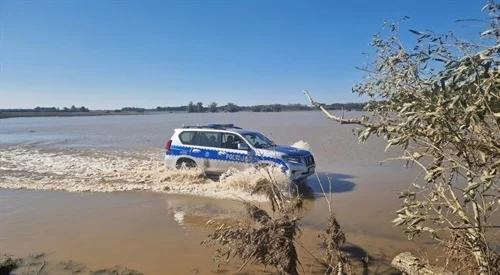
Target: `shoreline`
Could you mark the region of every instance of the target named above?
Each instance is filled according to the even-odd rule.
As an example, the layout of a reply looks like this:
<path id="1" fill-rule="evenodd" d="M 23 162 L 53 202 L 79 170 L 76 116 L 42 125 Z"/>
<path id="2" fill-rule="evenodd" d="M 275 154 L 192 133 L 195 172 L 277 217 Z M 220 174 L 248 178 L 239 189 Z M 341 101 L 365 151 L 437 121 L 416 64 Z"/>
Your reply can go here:
<path id="1" fill-rule="evenodd" d="M 214 114 L 210 112 L 197 112 L 175 111 L 154 111 L 150 110 L 141 112 L 142 111 L 121 111 L 117 112 L 112 110 L 94 110 L 96 111 L 82 112 L 48 112 L 26 111 L 0 111 L 0 119 L 14 118 L 27 117 L 78 117 L 101 116 L 108 116 L 131 115 L 144 115 L 167 114 Z M 277 112 L 256 112 L 249 110 L 243 110 L 236 112 L 215 112 L 215 114 L 219 113 L 223 114 L 224 113 L 267 113 L 271 114 L 276 113 L 284 113 L 307 112 L 319 112 L 312 108 L 311 110 L 285 110 Z M 347 110 L 344 112 L 360 112 L 360 110 Z M 342 109 L 327 109 L 333 111 L 339 111 Z"/>
<path id="2" fill-rule="evenodd" d="M 158 113 L 171 113 L 169 112 L 147 112 L 125 111 L 120 112 L 106 111 L 101 111 L 79 112 L 38 112 L 32 111 L 34 112 L 0 112 L 0 119 L 14 118 L 25 117 L 77 117 L 98 116 L 102 116 L 125 115 L 150 115 Z"/>

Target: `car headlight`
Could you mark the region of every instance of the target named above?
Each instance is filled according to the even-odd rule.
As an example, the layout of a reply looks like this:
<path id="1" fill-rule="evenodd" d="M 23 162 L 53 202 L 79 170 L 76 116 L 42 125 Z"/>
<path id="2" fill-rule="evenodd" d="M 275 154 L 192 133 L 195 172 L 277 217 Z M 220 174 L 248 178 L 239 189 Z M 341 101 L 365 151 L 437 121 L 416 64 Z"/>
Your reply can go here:
<path id="1" fill-rule="evenodd" d="M 285 162 L 295 163 L 300 164 L 301 162 L 301 158 L 297 157 L 288 156 L 284 156 L 282 157 Z"/>

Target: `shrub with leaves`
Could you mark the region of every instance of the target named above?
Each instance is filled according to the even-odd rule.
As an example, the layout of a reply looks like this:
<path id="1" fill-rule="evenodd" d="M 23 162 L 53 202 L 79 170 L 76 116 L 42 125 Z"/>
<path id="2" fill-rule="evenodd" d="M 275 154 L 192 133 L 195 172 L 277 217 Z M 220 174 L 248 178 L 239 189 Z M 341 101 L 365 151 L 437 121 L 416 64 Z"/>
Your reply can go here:
<path id="1" fill-rule="evenodd" d="M 492 224 L 490 217 L 499 209 L 500 126 L 500 6 L 491 0 L 483 9 L 489 14 L 487 29 L 481 33 L 481 43 L 459 40 L 454 34 L 440 34 L 410 30 L 417 40 L 412 47 L 406 47 L 400 39 L 400 24 L 389 24 L 388 33 L 374 36 L 372 45 L 376 52 L 374 61 L 363 69 L 367 74 L 363 82 L 353 88 L 353 92 L 371 98 L 366 108 L 368 114 L 360 119 L 345 119 L 329 113 L 322 104 L 316 102 L 305 92 L 312 104 L 319 108 L 331 119 L 341 123 L 358 124 L 362 126 L 357 133 L 361 143 L 374 134 L 385 137 L 388 143 L 387 149 L 395 145 L 403 151 L 400 160 L 417 165 L 425 172 L 423 178 L 416 180 L 407 191 L 402 193 L 403 206 L 398 212 L 394 223 L 403 228 L 410 238 L 426 233 L 449 250 L 449 261 L 455 263 L 447 266 L 455 271 L 488 274 L 499 272 L 499 255 L 494 250 L 488 235 L 489 230 L 498 230 L 498 224 Z"/>

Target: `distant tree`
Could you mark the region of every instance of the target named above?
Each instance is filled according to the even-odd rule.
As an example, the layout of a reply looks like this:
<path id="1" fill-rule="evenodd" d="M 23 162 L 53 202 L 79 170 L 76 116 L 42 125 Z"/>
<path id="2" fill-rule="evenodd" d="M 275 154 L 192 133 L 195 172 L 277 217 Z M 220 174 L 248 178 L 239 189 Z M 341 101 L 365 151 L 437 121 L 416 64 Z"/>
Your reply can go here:
<path id="1" fill-rule="evenodd" d="M 240 111 L 240 107 L 237 105 L 233 103 L 228 103 L 225 107 L 225 111 L 228 112 L 236 112 Z"/>
<path id="2" fill-rule="evenodd" d="M 192 101 L 190 102 L 189 103 L 187 107 L 187 111 L 188 113 L 192 113 L 195 112 L 195 107 Z"/>
<path id="3" fill-rule="evenodd" d="M 344 110 L 356 110 L 361 111 L 365 107 L 366 103 L 332 103 L 334 104 L 325 105 L 325 108 L 329 110 L 339 110 L 343 109 Z"/>
<path id="4" fill-rule="evenodd" d="M 72 105 L 70 109 L 73 113 L 74 112 L 78 110 L 77 109 L 75 105 Z"/>
<path id="5" fill-rule="evenodd" d="M 68 112 L 71 110 L 69 108 L 65 107 L 63 108 L 63 112 Z"/>
<path id="6" fill-rule="evenodd" d="M 212 102 L 209 106 L 209 111 L 213 113 L 218 111 L 217 107 L 217 103 L 216 102 Z"/>
<path id="7" fill-rule="evenodd" d="M 262 107 L 257 105 L 258 106 L 252 106 L 251 109 L 252 112 L 260 112 L 262 111 Z"/>
<path id="8" fill-rule="evenodd" d="M 121 109 L 122 111 L 135 112 L 143 112 L 147 110 L 145 108 L 133 107 L 125 107 Z"/>
<path id="9" fill-rule="evenodd" d="M 55 112 L 59 111 L 59 109 L 55 107 L 41 107 L 37 106 L 37 107 L 33 109 L 34 111 L 41 112 Z"/>
<path id="10" fill-rule="evenodd" d="M 202 102 L 198 102 L 196 105 L 196 112 L 200 112 L 198 113 L 204 112 L 203 102 L 202 104 Z"/>
<path id="11" fill-rule="evenodd" d="M 79 109 L 80 112 L 89 112 L 89 109 L 83 106 L 82 105 Z"/>

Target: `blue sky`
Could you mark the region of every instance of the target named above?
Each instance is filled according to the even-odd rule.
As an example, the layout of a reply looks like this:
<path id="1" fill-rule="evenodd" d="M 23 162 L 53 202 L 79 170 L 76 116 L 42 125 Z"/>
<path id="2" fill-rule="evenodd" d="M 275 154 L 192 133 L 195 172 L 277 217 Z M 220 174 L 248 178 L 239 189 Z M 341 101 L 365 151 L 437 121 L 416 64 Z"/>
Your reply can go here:
<path id="1" fill-rule="evenodd" d="M 420 30 L 430 29 L 439 32 L 453 30 L 466 37 L 473 37 L 480 31 L 478 23 L 456 23 L 455 19 L 484 18 L 481 9 L 485 2 L 468 0 L 330 1 L 267 0 L 257 1 L 115 1 L 94 0 L 74 1 L 42 1 L 0 0 L 0 108 L 29 108 L 37 106 L 58 106 L 83 105 L 96 109 L 130 106 L 150 107 L 183 105 L 190 101 L 227 103 L 232 102 L 243 105 L 271 103 L 306 103 L 301 90 L 308 89 L 324 102 L 357 102 L 363 100 L 351 93 L 351 88 L 364 75 L 354 67 L 366 64 L 367 58 L 362 53 L 371 51 L 369 45 L 372 35 L 381 30 L 384 20 L 396 20 L 406 16 L 412 18 L 402 27 Z"/>

